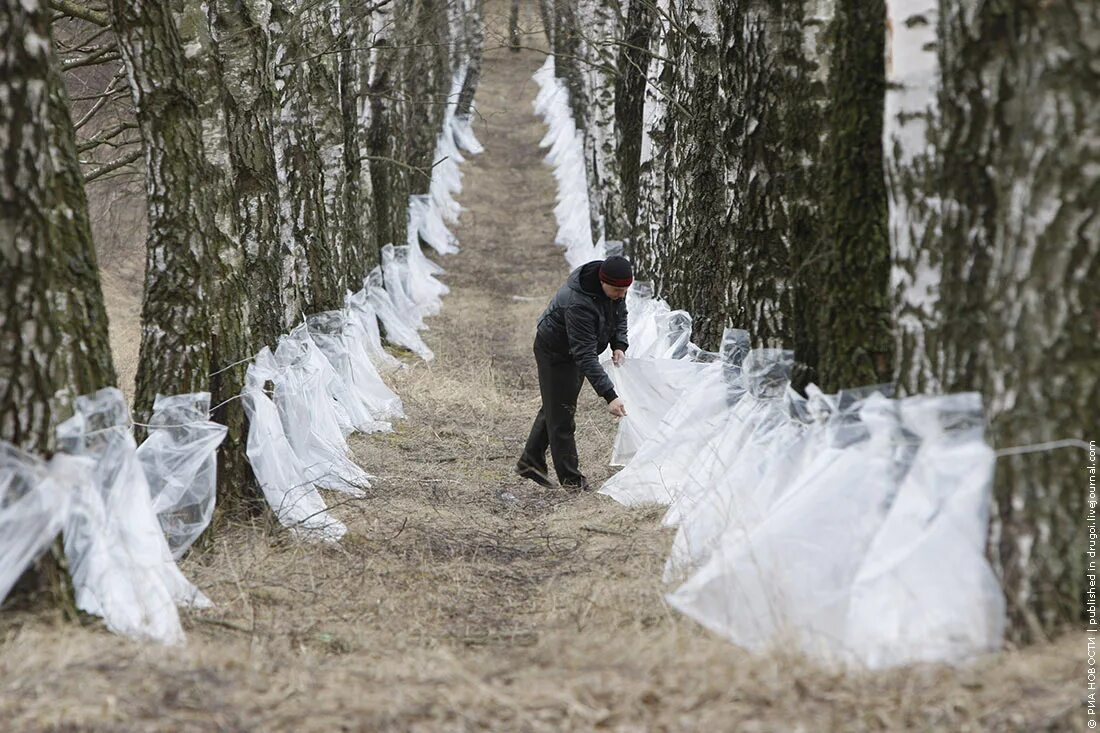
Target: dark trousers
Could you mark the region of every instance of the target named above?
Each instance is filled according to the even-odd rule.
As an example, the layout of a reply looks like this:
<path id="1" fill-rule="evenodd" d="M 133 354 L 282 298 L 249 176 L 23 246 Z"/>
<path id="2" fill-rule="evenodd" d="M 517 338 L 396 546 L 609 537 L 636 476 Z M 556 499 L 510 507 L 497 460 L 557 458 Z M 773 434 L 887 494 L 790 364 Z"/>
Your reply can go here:
<path id="1" fill-rule="evenodd" d="M 580 486 L 586 481 L 579 468 L 579 459 L 575 439 L 575 415 L 578 397 L 583 381 L 583 375 L 570 356 L 551 353 L 540 347 L 540 342 L 536 340 L 534 350 L 538 373 L 542 405 L 534 421 L 522 456 L 519 461 L 520 465 L 548 474 L 545 451 L 549 448 L 559 482 L 563 485 Z"/>

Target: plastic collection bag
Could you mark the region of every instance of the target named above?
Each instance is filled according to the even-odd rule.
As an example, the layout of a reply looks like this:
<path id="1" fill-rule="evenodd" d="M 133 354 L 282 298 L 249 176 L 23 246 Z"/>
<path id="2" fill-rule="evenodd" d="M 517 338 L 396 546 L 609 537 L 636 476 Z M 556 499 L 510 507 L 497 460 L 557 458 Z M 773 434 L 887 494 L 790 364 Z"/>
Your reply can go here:
<path id="1" fill-rule="evenodd" d="M 365 434 L 393 430 L 386 418 L 394 413 L 394 401 L 400 413 L 400 400 L 381 380 L 371 363 L 348 333 L 355 331 L 351 315 L 345 311 L 326 311 L 307 316 L 306 327 L 311 341 L 327 363 L 319 366 L 327 376 L 327 388 L 347 415 L 353 428 Z"/>
<path id="2" fill-rule="evenodd" d="M 375 311 L 368 299 L 367 292 L 365 288 L 355 293 L 348 292 L 345 298 L 345 307 L 358 322 L 364 336 L 360 344 L 375 367 L 381 372 L 393 371 L 404 367 L 404 363 L 386 351 L 382 343 L 379 321 Z"/>
<path id="3" fill-rule="evenodd" d="M 690 342 L 691 317 L 655 297 L 650 284 L 636 282 L 627 293 L 630 344 L 625 365 L 607 369 L 629 410 L 620 422 L 611 464 L 627 464 L 599 490 L 625 505 L 667 504 L 664 524 L 678 527 L 665 570 L 666 580 L 687 578 L 667 599 L 675 608 L 740 645 L 760 651 L 782 644 L 824 661 L 880 668 L 915 662 L 958 662 L 999 647 L 1005 624 L 1004 599 L 985 554 L 994 455 L 982 438 L 981 401 L 973 394 L 891 400 L 886 389 L 869 388 L 826 395 L 810 384 L 804 397 L 789 387 L 792 353 L 766 349 L 749 352 L 746 332 L 728 332 L 721 354 L 709 354 Z M 614 243 L 592 242 L 582 134 L 575 126 L 566 87 L 556 76 L 552 56 L 533 76 L 539 87 L 534 109 L 549 128 L 541 143 L 558 184 L 557 237 L 571 268 L 604 256 Z"/>
<path id="4" fill-rule="evenodd" d="M 661 359 L 637 359 L 627 358 L 621 365 L 615 366 L 608 362 L 603 363 L 614 385 L 616 392 L 629 407 L 627 415 L 619 420 L 618 429 L 612 451 L 611 466 L 625 466 L 634 456 L 647 437 L 657 432 L 663 417 L 673 406 L 685 390 L 699 379 L 708 365 L 685 360 Z"/>
<path id="5" fill-rule="evenodd" d="M 65 524 L 70 513 L 73 495 L 80 491 L 80 484 L 87 483 L 93 467 L 90 460 L 58 454 L 48 463 L 4 441 L 0 441 L 0 559 L 0 600 L 5 598 L 24 571 L 46 550 Z"/>
<path id="6" fill-rule="evenodd" d="M 170 396 L 156 395 L 147 438 L 137 449 L 136 453 L 150 489 L 153 506 L 174 558 L 178 560 L 210 524 L 215 506 L 217 473 L 216 452 L 227 432 L 227 428 L 208 419 L 211 394 L 203 392 Z"/>
<path id="7" fill-rule="evenodd" d="M 313 344 L 302 325 L 290 334 L 282 337 L 275 352 L 275 360 L 278 367 L 273 378 L 276 405 L 288 440 L 299 460 L 307 479 L 321 488 L 348 493 L 354 496 L 364 496 L 369 484 L 368 475 L 351 460 L 343 427 L 344 421 L 330 387 L 332 380 L 339 378 Z"/>
<path id="8" fill-rule="evenodd" d="M 416 327 L 399 308 L 383 284 L 382 268 L 376 267 L 368 276 L 364 283 L 367 301 L 370 304 L 382 325 L 387 340 L 416 354 L 426 361 L 431 361 L 435 355 L 418 334 Z"/>
<path id="9" fill-rule="evenodd" d="M 67 454 L 87 457 L 95 463 L 89 482 L 82 483 L 64 530 L 64 543 L 78 608 L 103 618 L 108 627 L 117 633 L 169 643 L 183 641 L 176 604 L 208 608 L 211 602 L 180 573 L 154 510 L 150 492 L 129 426 L 129 411 L 122 393 L 115 388 L 107 388 L 76 399 L 74 416 L 57 427 L 59 446 Z"/>
<path id="10" fill-rule="evenodd" d="M 583 132 L 576 128 L 570 106 L 568 90 L 556 76 L 553 56 L 549 56 L 533 78 L 540 88 L 533 105 L 535 112 L 548 125 L 548 131 L 540 143 L 540 147 L 549 149 L 546 158 L 547 163 L 552 166 L 557 185 L 557 204 L 554 211 L 559 230 L 555 242 L 566 249 L 566 259 L 572 269 L 591 261 L 605 258 L 604 242 L 593 242 L 592 236 L 583 140 Z"/>
<path id="11" fill-rule="evenodd" d="M 314 487 L 285 433 L 278 409 L 264 390 L 265 383 L 279 381 L 280 369 L 269 349 L 265 347 L 248 368 L 243 396 L 244 408 L 249 421 L 249 434 L 247 444 L 247 454 L 257 480 L 266 499 L 281 524 L 304 538 L 335 542 L 346 534 L 346 527 L 338 520 L 330 515 L 324 500 Z"/>
<path id="12" fill-rule="evenodd" d="M 920 441 L 887 515 L 867 552 L 853 583 L 846 627 L 846 650 L 857 661 L 873 669 L 911 662 L 961 661 L 977 653 L 997 650 L 1005 627 L 1005 597 L 985 556 L 985 536 L 988 523 L 995 453 L 983 440 L 982 402 L 977 392 L 933 397 L 913 397 L 900 401 L 901 426 Z"/>

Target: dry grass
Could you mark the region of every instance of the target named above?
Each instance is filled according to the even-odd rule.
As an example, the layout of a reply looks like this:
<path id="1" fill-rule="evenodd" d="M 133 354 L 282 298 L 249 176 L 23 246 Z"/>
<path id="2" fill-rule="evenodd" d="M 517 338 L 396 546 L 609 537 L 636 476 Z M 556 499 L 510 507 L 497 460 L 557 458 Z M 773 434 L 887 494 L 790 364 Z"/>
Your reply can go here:
<path id="1" fill-rule="evenodd" d="M 410 416 L 393 434 L 354 439 L 356 456 L 378 478 L 371 496 L 336 508 L 350 533 L 336 548 L 299 544 L 271 525 L 231 526 L 183 562 L 184 571 L 217 602 L 215 611 L 184 615 L 190 642 L 178 650 L 132 643 L 91 625 L 71 626 L 52 618 L 8 613 L 0 623 L 0 728 L 15 731 L 224 731 L 441 730 L 554 731 L 565 730 L 786 731 L 977 730 L 1060 731 L 1083 727 L 1083 645 L 1076 638 L 1006 653 L 963 670 L 923 667 L 867 676 L 840 677 L 791 658 L 752 658 L 671 611 L 662 601 L 661 569 L 671 536 L 659 527 L 659 511 L 625 509 L 598 495 L 544 491 L 510 474 L 538 400 L 530 347 L 534 318 L 566 269 L 561 253 L 551 246 L 553 182 L 535 147 L 541 132 L 526 103 L 535 93 L 529 77 L 541 60 L 535 54 L 494 53 L 487 60 L 480 101 L 486 154 L 466 167 L 466 214 L 458 232 L 466 250 L 447 261 L 453 293 L 426 336 L 439 357 L 432 365 L 416 364 L 393 378 Z M 595 483 L 602 482 L 614 426 L 587 388 L 580 408 L 582 463 Z M 113 328 L 126 318 L 122 302 L 113 304 Z"/>

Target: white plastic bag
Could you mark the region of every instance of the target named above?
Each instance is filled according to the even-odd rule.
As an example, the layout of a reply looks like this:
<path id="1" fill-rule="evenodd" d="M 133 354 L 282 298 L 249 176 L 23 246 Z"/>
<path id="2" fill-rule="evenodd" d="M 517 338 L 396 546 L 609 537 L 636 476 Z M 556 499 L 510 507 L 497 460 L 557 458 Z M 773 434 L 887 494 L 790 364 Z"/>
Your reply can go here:
<path id="1" fill-rule="evenodd" d="M 217 471 L 216 452 L 227 432 L 227 428 L 209 419 L 210 393 L 203 392 L 171 396 L 156 395 L 148 435 L 136 452 L 150 489 L 153 506 L 174 558 L 178 560 L 209 525 L 215 508 Z"/>
<path id="2" fill-rule="evenodd" d="M 372 305 L 368 300 L 366 287 L 355 293 L 348 292 L 345 299 L 345 306 L 358 321 L 367 338 L 362 345 L 371 361 L 379 371 L 383 372 L 396 370 L 404 367 L 403 363 L 391 354 L 387 352 L 382 344 L 378 318 Z"/>
<path id="3" fill-rule="evenodd" d="M 92 479 L 74 498 L 74 505 L 63 535 L 78 608 L 103 618 L 109 628 L 117 633 L 171 643 L 183 640 L 176 604 L 209 608 L 210 602 L 177 568 L 153 507 L 148 484 L 136 454 L 136 445 L 129 428 L 129 412 L 122 393 L 114 387 L 76 398 L 74 416 L 57 427 L 59 446 L 68 454 L 89 457 L 95 464 Z"/>
<path id="4" fill-rule="evenodd" d="M 911 397 L 899 403 L 903 426 L 921 442 L 884 522 L 868 550 L 854 582 L 847 620 L 847 648 L 854 660 L 874 669 L 919 662 L 960 662 L 975 655 L 999 650 L 1006 621 L 1004 596 L 985 555 L 995 454 L 983 439 L 983 419 L 980 394 L 968 393 L 933 397 Z"/>
<path id="5" fill-rule="evenodd" d="M 353 355 L 351 339 L 347 335 L 349 320 L 347 312 L 333 310 L 310 315 L 305 319 L 310 339 L 327 365 L 320 365 L 328 390 L 347 416 L 351 427 L 365 434 L 392 430 L 391 426 L 369 400 L 364 400 L 364 394 L 356 388 L 354 377 L 356 370 L 374 371 L 368 360 L 366 364 L 361 363 L 360 353 Z"/>
<path id="6" fill-rule="evenodd" d="M 248 368 L 243 396 L 243 404 L 249 423 L 247 454 L 255 476 L 267 501 L 281 524 L 304 538 L 335 542 L 346 534 L 346 526 L 330 514 L 324 500 L 316 490 L 287 438 L 275 404 L 263 390 L 266 382 L 280 382 L 280 369 L 269 349 L 265 347 Z"/>
<path id="7" fill-rule="evenodd" d="M 627 505 L 651 503 L 670 504 L 680 491 L 693 465 L 709 444 L 719 435 L 731 416 L 733 408 L 745 393 L 741 379 L 741 364 L 748 349 L 748 333 L 742 330 L 728 328 L 724 335 L 718 362 L 711 363 L 702 368 L 696 382 L 688 387 L 672 409 L 667 412 L 655 432 L 645 440 L 625 468 L 606 482 L 601 492 Z"/>
<path id="8" fill-rule="evenodd" d="M 680 522 L 666 565 L 665 578 L 670 582 L 706 561 L 714 544 L 727 528 L 736 531 L 746 531 L 757 523 L 777 497 L 774 492 L 764 491 L 762 485 L 770 469 L 791 461 L 801 446 L 803 425 L 789 417 L 788 402 L 793 398 L 787 380 L 793 360 L 793 352 L 771 349 L 750 351 L 744 362 L 742 376 L 748 393 L 733 412 L 739 418 L 729 424 L 710 461 L 706 472 L 694 471 L 690 474 L 696 483 L 688 486 L 687 498 L 679 502 Z"/>
<path id="9" fill-rule="evenodd" d="M 662 419 L 686 390 L 703 375 L 706 365 L 686 360 L 664 359 L 627 359 L 619 366 L 605 361 L 604 366 L 615 386 L 616 392 L 627 407 L 627 415 L 619 420 L 610 465 L 623 466 L 629 462 L 646 439 L 657 434 Z"/>
<path id="10" fill-rule="evenodd" d="M 58 454 L 49 464 L 5 441 L 0 441 L 0 602 L 5 598 L 19 578 L 49 546 L 65 524 L 70 512 L 73 494 L 79 490 L 78 484 L 85 483 L 93 467 L 91 461 Z"/>
<path id="11" fill-rule="evenodd" d="M 382 268 L 376 267 L 365 281 L 366 298 L 382 324 L 387 340 L 416 354 L 426 361 L 431 361 L 435 356 L 418 334 L 415 326 L 408 318 L 394 303 L 389 293 L 383 286 Z"/>
<path id="12" fill-rule="evenodd" d="M 837 423 L 831 437 L 833 445 L 811 462 L 765 518 L 747 533 L 736 530 L 724 536 L 705 564 L 667 599 L 675 608 L 747 649 L 759 651 L 782 643 L 829 663 L 845 659 L 848 608 L 853 583 L 869 545 L 881 527 L 897 487 L 898 476 L 906 467 L 897 463 L 895 451 L 900 437 L 896 404 L 875 393 L 860 406 L 858 423 L 852 424 L 850 414 L 839 413 L 830 420 Z"/>
<path id="13" fill-rule="evenodd" d="M 329 376 L 323 367 L 327 364 L 320 354 L 300 326 L 291 334 L 281 338 L 274 357 L 279 368 L 274 378 L 275 400 L 286 436 L 299 460 L 307 479 L 318 487 L 363 496 L 369 485 L 368 475 L 350 459 L 336 404 L 328 388 Z"/>

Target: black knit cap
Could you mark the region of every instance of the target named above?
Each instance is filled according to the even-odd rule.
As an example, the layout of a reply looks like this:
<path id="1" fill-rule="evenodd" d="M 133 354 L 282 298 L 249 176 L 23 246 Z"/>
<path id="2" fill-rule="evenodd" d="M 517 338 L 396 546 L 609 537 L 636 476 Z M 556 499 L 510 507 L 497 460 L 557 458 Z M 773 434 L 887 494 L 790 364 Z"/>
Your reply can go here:
<path id="1" fill-rule="evenodd" d="M 601 281 L 614 287 L 628 287 L 633 281 L 632 265 L 625 257 L 617 256 L 611 256 L 604 260 L 600 267 L 599 273 L 599 277 Z"/>

